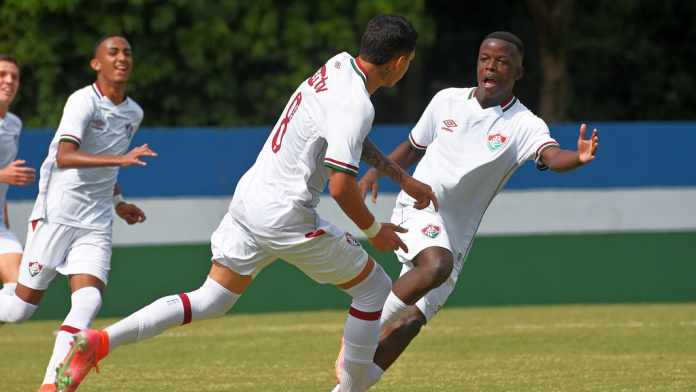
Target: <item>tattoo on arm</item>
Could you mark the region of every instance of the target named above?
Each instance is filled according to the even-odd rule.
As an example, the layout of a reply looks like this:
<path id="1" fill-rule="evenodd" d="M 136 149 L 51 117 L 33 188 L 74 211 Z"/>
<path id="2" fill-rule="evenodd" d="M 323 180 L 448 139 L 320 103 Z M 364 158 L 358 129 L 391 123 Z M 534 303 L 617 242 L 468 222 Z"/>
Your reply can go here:
<path id="1" fill-rule="evenodd" d="M 363 147 L 361 156 L 361 160 L 367 163 L 376 169 L 381 176 L 387 176 L 399 184 L 404 176 L 404 172 L 398 164 L 384 155 L 373 142 L 366 138 L 363 143 Z"/>

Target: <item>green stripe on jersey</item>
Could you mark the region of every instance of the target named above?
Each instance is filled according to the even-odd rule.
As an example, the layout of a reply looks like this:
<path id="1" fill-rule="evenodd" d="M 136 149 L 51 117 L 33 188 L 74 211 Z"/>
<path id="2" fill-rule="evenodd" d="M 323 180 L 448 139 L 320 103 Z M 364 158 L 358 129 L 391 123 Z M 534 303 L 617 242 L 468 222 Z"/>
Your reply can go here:
<path id="1" fill-rule="evenodd" d="M 348 169 L 326 162 L 322 163 L 327 167 L 336 171 L 337 171 L 349 174 L 353 176 L 357 176 L 357 173 Z"/>
<path id="2" fill-rule="evenodd" d="M 358 67 L 353 58 L 352 59 L 351 57 L 350 62 L 354 70 L 360 77 L 363 81 L 366 86 L 367 86 L 367 82 L 366 77 Z"/>

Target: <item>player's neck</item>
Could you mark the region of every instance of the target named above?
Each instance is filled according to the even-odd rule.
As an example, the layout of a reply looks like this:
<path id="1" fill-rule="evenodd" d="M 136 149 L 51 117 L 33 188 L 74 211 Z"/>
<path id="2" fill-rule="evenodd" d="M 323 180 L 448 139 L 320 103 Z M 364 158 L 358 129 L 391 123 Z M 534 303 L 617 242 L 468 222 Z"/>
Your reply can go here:
<path id="1" fill-rule="evenodd" d="M 481 88 L 476 88 L 474 94 L 479 103 L 481 107 L 485 109 L 491 107 L 499 106 L 503 106 L 511 101 L 514 95 L 512 92 L 505 92 L 491 96 L 485 96 Z"/>
<path id="2" fill-rule="evenodd" d="M 0 119 L 4 119 L 9 110 L 9 105 L 5 106 L 6 105 L 0 105 Z"/>
<path id="3" fill-rule="evenodd" d="M 384 83 L 379 76 L 379 74 L 377 71 L 377 66 L 373 64 L 366 61 L 358 56 L 355 60 L 358 67 L 366 76 L 366 88 L 369 95 L 374 94 Z"/>
<path id="4" fill-rule="evenodd" d="M 126 94 L 126 83 L 112 83 L 98 77 L 95 83 L 100 93 L 101 94 L 109 99 L 113 104 L 117 105 L 121 103 L 125 100 Z"/>

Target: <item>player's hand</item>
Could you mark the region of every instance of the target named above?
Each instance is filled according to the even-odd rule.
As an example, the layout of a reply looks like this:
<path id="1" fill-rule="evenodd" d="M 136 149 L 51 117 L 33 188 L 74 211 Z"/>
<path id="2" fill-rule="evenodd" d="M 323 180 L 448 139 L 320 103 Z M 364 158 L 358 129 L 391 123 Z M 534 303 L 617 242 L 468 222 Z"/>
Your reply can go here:
<path id="1" fill-rule="evenodd" d="M 123 219 L 127 224 L 132 225 L 136 223 L 140 223 L 145 221 L 146 217 L 144 213 L 140 208 L 133 204 L 125 202 L 120 202 L 115 208 L 117 215 Z"/>
<path id="2" fill-rule="evenodd" d="M 419 210 L 428 207 L 432 201 L 435 211 L 438 211 L 439 207 L 437 199 L 430 186 L 417 180 L 410 176 L 406 176 L 404 180 L 401 183 L 401 188 L 409 195 L 415 199 L 414 207 Z"/>
<path id="3" fill-rule="evenodd" d="M 133 165 L 145 166 L 147 163 L 139 158 L 144 157 L 156 157 L 158 154 L 149 148 L 148 144 L 144 144 L 134 148 L 130 151 L 121 157 L 121 162 L 120 166 L 125 167 Z"/>
<path id="4" fill-rule="evenodd" d="M 22 160 L 15 160 L 7 166 L 1 169 L 0 170 L 0 182 L 16 186 L 25 186 L 34 182 L 35 178 L 35 169 L 25 166 L 26 161 Z"/>
<path id="5" fill-rule="evenodd" d="M 587 126 L 584 123 L 580 126 L 578 142 L 577 145 L 578 157 L 579 161 L 583 164 L 587 163 L 591 161 L 595 158 L 597 148 L 599 144 L 599 138 L 598 134 L 597 129 L 594 129 L 590 138 L 591 139 L 585 139 L 585 134 Z"/>
<path id="6" fill-rule="evenodd" d="M 373 203 L 376 203 L 378 194 L 378 171 L 374 169 L 369 169 L 364 176 L 360 180 L 358 185 L 363 199 L 366 197 L 368 190 L 371 192 L 371 199 Z"/>
<path id="7" fill-rule="evenodd" d="M 367 240 L 379 251 L 385 251 L 401 249 L 405 252 L 408 252 L 408 248 L 396 233 L 406 233 L 408 230 L 400 226 L 389 223 L 382 223 L 380 230 L 376 236 Z"/>

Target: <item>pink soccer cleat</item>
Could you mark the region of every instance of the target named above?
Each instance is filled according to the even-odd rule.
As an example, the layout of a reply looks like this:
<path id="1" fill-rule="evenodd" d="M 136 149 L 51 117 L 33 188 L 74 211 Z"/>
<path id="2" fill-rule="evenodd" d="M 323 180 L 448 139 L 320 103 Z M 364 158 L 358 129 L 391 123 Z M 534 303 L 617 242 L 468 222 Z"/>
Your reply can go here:
<path id="1" fill-rule="evenodd" d="M 108 337 L 105 332 L 96 330 L 86 329 L 74 335 L 70 350 L 66 357 L 58 368 L 56 380 L 57 392 L 71 392 L 75 391 L 88 374 L 93 367 L 98 369 L 97 364 L 108 352 Z"/>
<path id="2" fill-rule="evenodd" d="M 56 388 L 55 384 L 43 384 L 38 390 L 37 392 L 56 392 Z"/>

